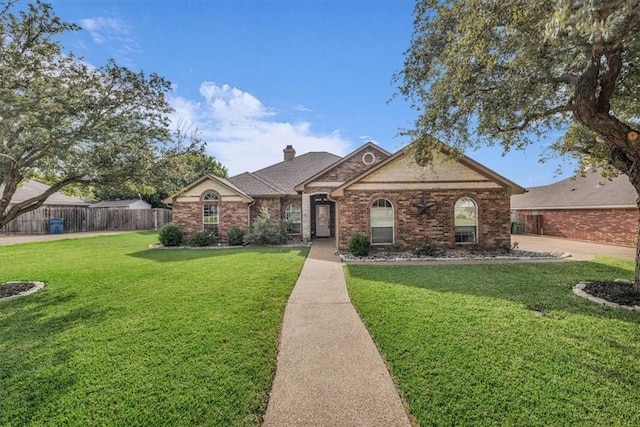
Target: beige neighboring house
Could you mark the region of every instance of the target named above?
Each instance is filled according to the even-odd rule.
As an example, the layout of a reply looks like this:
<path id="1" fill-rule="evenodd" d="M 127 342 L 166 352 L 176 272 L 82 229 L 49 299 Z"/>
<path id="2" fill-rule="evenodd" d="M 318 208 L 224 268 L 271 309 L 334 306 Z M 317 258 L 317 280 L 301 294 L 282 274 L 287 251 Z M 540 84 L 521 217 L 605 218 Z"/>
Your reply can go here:
<path id="1" fill-rule="evenodd" d="M 18 188 L 14 194 L 11 201 L 11 205 L 16 204 L 37 196 L 43 193 L 50 188 L 50 186 L 33 180 L 25 180 Z M 47 198 L 43 205 L 49 207 L 71 207 L 75 206 L 80 207 L 84 207 L 92 205 L 93 201 L 84 199 L 79 197 L 71 196 L 66 195 L 60 192 L 55 192 Z M 0 186 L 0 194 L 1 196 L 4 187 Z"/>
<path id="2" fill-rule="evenodd" d="M 549 185 L 529 188 L 526 193 L 512 196 L 511 200 L 512 216 L 523 224 L 523 232 L 609 244 L 636 246 L 638 234 L 638 220 L 637 193 L 626 175 L 620 175 L 610 180 L 602 177 L 599 170 L 589 170 L 582 176 L 574 176 Z"/>
<path id="3" fill-rule="evenodd" d="M 143 200 L 139 199 L 133 199 L 129 200 L 113 200 L 97 202 L 89 207 L 94 208 L 99 208 L 122 209 L 130 209 L 134 210 L 143 209 L 151 209 L 152 205 Z"/>
<path id="4" fill-rule="evenodd" d="M 325 152 L 312 152 L 297 156 L 292 146 L 285 147 L 283 161 L 255 172 L 247 172 L 225 179 L 209 175 L 203 176 L 163 202 L 173 206 L 173 220 L 187 237 L 199 230 L 208 230 L 217 234 L 224 242 L 231 226 L 247 229 L 264 206 L 274 221 L 285 219 L 291 223 L 290 233 L 292 238 L 307 241 L 314 238 L 335 237 L 338 249 L 346 249 L 348 238 L 355 233 L 364 233 L 376 247 L 399 245 L 409 249 L 414 249 L 430 243 L 436 246 L 450 248 L 458 245 L 475 244 L 496 247 L 510 242 L 510 195 L 524 193 L 523 188 L 465 156 L 452 161 L 444 146 L 430 167 L 421 167 L 402 149 L 393 155 L 370 141 L 344 157 Z"/>

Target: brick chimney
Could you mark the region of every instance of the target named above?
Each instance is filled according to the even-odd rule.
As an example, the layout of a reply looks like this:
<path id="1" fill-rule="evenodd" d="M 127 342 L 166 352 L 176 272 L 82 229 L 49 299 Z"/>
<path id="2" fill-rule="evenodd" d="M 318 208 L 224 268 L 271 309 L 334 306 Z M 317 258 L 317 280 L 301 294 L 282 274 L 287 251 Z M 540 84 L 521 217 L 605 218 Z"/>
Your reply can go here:
<path id="1" fill-rule="evenodd" d="M 284 157 L 284 161 L 292 160 L 295 156 L 295 149 L 291 146 L 293 145 L 287 145 L 285 149 L 283 149 Z"/>

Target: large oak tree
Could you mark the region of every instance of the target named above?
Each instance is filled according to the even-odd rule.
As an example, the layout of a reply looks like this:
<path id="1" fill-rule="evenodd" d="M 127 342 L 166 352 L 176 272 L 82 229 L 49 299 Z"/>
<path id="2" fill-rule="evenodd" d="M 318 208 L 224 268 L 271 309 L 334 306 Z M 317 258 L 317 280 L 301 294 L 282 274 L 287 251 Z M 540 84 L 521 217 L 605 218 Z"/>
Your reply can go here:
<path id="1" fill-rule="evenodd" d="M 640 0 L 509 0 L 418 0 L 415 10 L 414 31 L 402 71 L 395 76 L 400 94 L 409 99 L 419 114 L 414 127 L 406 132 L 415 140 L 415 155 L 428 157 L 441 139 L 460 151 L 498 143 L 507 151 L 513 148 L 524 148 L 551 132 L 562 131 L 565 135 L 552 146 L 561 154 L 573 154 L 584 165 L 602 166 L 626 175 L 640 195 L 640 139 L 638 133 L 640 82 Z M 640 287 L 640 239 L 636 259 L 635 287 Z"/>
<path id="2" fill-rule="evenodd" d="M 170 83 L 159 75 L 132 71 L 111 61 L 104 66 L 96 68 L 70 53 L 64 51 L 58 39 L 64 33 L 79 30 L 79 26 L 64 22 L 56 15 L 49 4 L 37 1 L 20 8 L 14 0 L 0 7 L 0 227 L 20 214 L 38 208 L 50 194 L 73 184 L 94 184 L 118 187 L 143 185 L 163 170 L 161 166 L 170 158 L 200 148 L 183 138 L 176 143 L 167 114 L 172 111 L 164 95 L 171 89 Z M 19 203 L 11 203 L 13 195 L 24 179 L 43 176 L 52 186 L 44 193 Z"/>

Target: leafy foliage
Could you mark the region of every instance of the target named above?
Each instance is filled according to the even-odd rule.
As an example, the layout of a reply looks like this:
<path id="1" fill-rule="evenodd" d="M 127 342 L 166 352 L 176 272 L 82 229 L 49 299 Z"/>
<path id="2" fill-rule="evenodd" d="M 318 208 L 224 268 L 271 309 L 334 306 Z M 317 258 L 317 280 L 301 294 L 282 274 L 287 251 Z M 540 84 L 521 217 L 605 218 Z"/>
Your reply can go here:
<path id="1" fill-rule="evenodd" d="M 287 221 L 275 222 L 272 220 L 269 214 L 268 209 L 263 207 L 261 210 L 260 214 L 254 221 L 250 229 L 244 236 L 244 244 L 265 246 L 266 245 L 278 245 L 286 243 L 288 240 L 287 231 L 288 225 Z"/>
<path id="2" fill-rule="evenodd" d="M 451 144 L 455 155 L 472 148 L 499 143 L 505 151 L 524 148 L 546 136 L 563 134 L 553 146 L 555 153 L 575 155 L 583 165 L 608 166 L 607 173 L 625 173 L 638 192 L 640 188 L 640 158 L 637 108 L 640 79 L 636 66 L 640 59 L 640 0 L 621 0 L 580 2 L 573 0 L 517 0 L 506 2 L 478 0 L 418 0 L 415 10 L 414 31 L 402 71 L 395 76 L 399 93 L 410 101 L 419 114 L 413 128 L 405 131 L 415 142 L 410 149 L 420 162 L 431 160 L 433 153 L 442 148 L 441 141 Z M 635 280 L 640 287 L 640 267 Z"/>
<path id="3" fill-rule="evenodd" d="M 239 246 L 243 244 L 244 243 L 244 239 L 245 231 L 237 227 L 234 227 L 228 230 L 228 244 L 232 246 Z"/>
<path id="4" fill-rule="evenodd" d="M 428 243 L 415 250 L 416 255 L 421 256 L 425 256 L 436 257 L 443 253 L 443 252 L 431 243 Z"/>
<path id="5" fill-rule="evenodd" d="M 361 257 L 369 254 L 371 247 L 370 241 L 364 234 L 360 233 L 354 233 L 349 237 L 347 245 L 349 251 L 355 256 Z"/>
<path id="6" fill-rule="evenodd" d="M 218 242 L 216 236 L 209 232 L 205 231 L 196 231 L 189 240 L 189 245 L 196 247 L 202 247 L 211 246 Z"/>
<path id="7" fill-rule="evenodd" d="M 162 245 L 170 247 L 181 246 L 183 239 L 183 234 L 181 230 L 173 223 L 169 223 L 162 227 L 159 232 L 159 240 Z"/>
<path id="8" fill-rule="evenodd" d="M 152 185 L 163 163 L 184 152 L 200 152 L 200 143 L 187 138 L 178 139 L 170 132 L 168 115 L 172 110 L 165 96 L 171 89 L 170 82 L 158 75 L 132 71 L 111 61 L 101 67 L 92 67 L 80 58 L 64 51 L 59 39 L 66 33 L 80 30 L 77 25 L 64 22 L 54 13 L 51 5 L 38 0 L 19 9 L 16 2 L 7 2 L 0 9 L 0 122 L 0 186 L 0 226 L 25 212 L 38 208 L 50 194 L 74 184 L 112 186 L 116 188 L 137 188 Z M 51 184 L 51 189 L 30 199 L 8 206 L 22 180 L 37 177 Z"/>

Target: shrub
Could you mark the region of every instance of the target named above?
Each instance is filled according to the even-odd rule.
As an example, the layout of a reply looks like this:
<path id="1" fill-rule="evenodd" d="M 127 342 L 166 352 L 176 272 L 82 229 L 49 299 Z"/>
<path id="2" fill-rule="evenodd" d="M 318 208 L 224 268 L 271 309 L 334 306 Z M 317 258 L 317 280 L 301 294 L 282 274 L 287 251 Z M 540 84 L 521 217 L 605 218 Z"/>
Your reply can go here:
<path id="1" fill-rule="evenodd" d="M 161 244 L 165 246 L 180 246 L 183 239 L 183 235 L 180 229 L 173 223 L 169 223 L 162 227 L 159 231 L 159 239 Z"/>
<path id="2" fill-rule="evenodd" d="M 415 250 L 416 255 L 421 256 L 425 256 L 436 257 L 443 253 L 442 252 L 442 251 L 432 244 L 430 242 Z"/>
<path id="3" fill-rule="evenodd" d="M 237 227 L 234 227 L 230 229 L 229 230 L 227 235 L 228 239 L 228 244 L 232 246 L 238 246 L 243 244 L 245 232 L 241 229 Z"/>
<path id="4" fill-rule="evenodd" d="M 216 243 L 218 238 L 210 232 L 204 231 L 197 231 L 191 236 L 190 241 L 190 245 L 196 247 L 203 247 L 210 246 Z"/>
<path id="5" fill-rule="evenodd" d="M 366 256 L 370 253 L 371 245 L 368 239 L 364 234 L 360 233 L 355 233 L 350 236 L 348 240 L 348 250 L 355 256 Z"/>
<path id="6" fill-rule="evenodd" d="M 277 223 L 272 221 L 266 208 L 262 208 L 260 215 L 255 219 L 250 229 L 244 236 L 243 240 L 245 244 L 254 245 L 278 245 L 286 243 L 288 241 L 287 230 L 287 223 L 284 221 Z"/>

